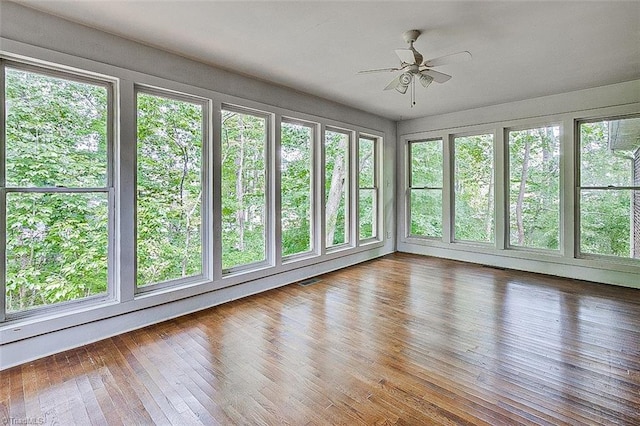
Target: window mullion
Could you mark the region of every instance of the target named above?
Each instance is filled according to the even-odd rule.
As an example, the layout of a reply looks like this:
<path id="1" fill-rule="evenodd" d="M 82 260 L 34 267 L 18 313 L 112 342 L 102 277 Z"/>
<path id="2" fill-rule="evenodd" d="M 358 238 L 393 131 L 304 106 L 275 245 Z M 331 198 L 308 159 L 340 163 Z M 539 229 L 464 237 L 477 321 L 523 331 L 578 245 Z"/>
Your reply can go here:
<path id="1" fill-rule="evenodd" d="M 318 137 L 315 145 L 318 147 L 317 154 L 318 161 L 316 170 L 317 182 L 316 188 L 318 192 L 316 199 L 317 203 L 316 228 L 318 230 L 316 241 L 318 245 L 318 253 L 321 255 L 325 255 L 327 251 L 326 236 L 326 184 L 325 180 L 326 154 L 326 145 L 325 141 L 327 130 L 325 125 L 321 124 L 319 127 Z"/>
<path id="2" fill-rule="evenodd" d="M 0 154 L 0 267 L 0 322 L 5 320 L 6 312 L 6 225 L 6 198 L 5 183 L 6 179 L 5 172 L 5 161 L 6 125 L 5 118 L 6 114 L 5 107 L 5 61 L 0 59 Z"/>
<path id="3" fill-rule="evenodd" d="M 505 136 L 507 130 L 503 128 L 499 128 L 495 133 L 494 152 L 494 185 L 495 227 L 495 242 L 497 250 L 504 250 L 507 246 L 507 240 L 509 233 L 508 203 L 509 197 L 509 186 L 505 183 L 509 182 L 508 157 L 507 139 Z"/>
<path id="4" fill-rule="evenodd" d="M 89 187 L 85 188 L 77 187 L 72 187 L 58 186 L 56 187 L 5 187 L 7 193 L 101 193 L 99 192 L 106 193 L 110 192 L 111 188 L 109 187 Z"/>
<path id="5" fill-rule="evenodd" d="M 446 135 L 442 137 L 443 145 L 443 162 L 442 185 L 444 189 L 442 193 L 442 241 L 450 244 L 453 240 L 454 214 L 453 176 L 454 170 L 453 139 L 453 135 Z"/>
<path id="6" fill-rule="evenodd" d="M 120 81 L 118 104 L 119 114 L 118 141 L 115 145 L 114 156 L 114 185 L 116 189 L 116 212 L 115 223 L 116 235 L 114 239 L 116 243 L 115 258 L 113 276 L 116 277 L 113 290 L 115 298 L 121 302 L 133 300 L 136 287 L 136 238 L 137 234 L 136 215 L 136 113 L 135 89 L 132 81 Z"/>
<path id="7" fill-rule="evenodd" d="M 273 147 L 271 155 L 271 161 L 269 162 L 272 166 L 270 171 L 271 177 L 270 181 L 273 182 L 273 197 L 270 197 L 272 204 L 271 215 L 272 219 L 272 230 L 273 240 L 267 242 L 268 247 L 270 247 L 272 251 L 273 264 L 277 266 L 282 264 L 282 249 L 283 245 L 282 238 L 282 190 L 281 167 L 281 150 L 282 128 L 282 115 L 275 115 L 273 122 L 275 123 L 272 132 L 272 142 L 269 146 Z"/>
<path id="8" fill-rule="evenodd" d="M 348 191 L 346 195 L 346 203 L 349 207 L 349 222 L 350 245 L 354 247 L 359 245 L 359 191 L 358 187 L 359 177 L 359 136 L 358 132 L 349 132 L 349 139 L 349 179 L 350 179 Z"/>
<path id="9" fill-rule="evenodd" d="M 565 119 L 562 125 L 562 130 L 560 150 L 560 162 L 561 172 L 560 191 L 561 213 L 560 222 L 561 236 L 560 247 L 562 255 L 569 258 L 575 258 L 578 252 L 577 240 L 578 230 L 576 226 L 578 222 L 578 215 L 577 204 L 579 199 L 579 195 L 575 188 L 579 183 L 576 171 L 576 164 L 578 164 L 578 155 L 576 139 L 576 123 L 571 119 Z"/>
<path id="10" fill-rule="evenodd" d="M 222 103 L 219 101 L 214 101 L 212 115 L 213 119 L 212 130 L 212 163 L 215 167 L 212 166 L 212 198 L 213 196 L 212 211 L 213 224 L 212 231 L 212 243 L 210 247 L 213 257 L 213 267 L 212 274 L 214 282 L 222 279 L 222 194 L 222 167 L 219 167 L 222 163 Z"/>

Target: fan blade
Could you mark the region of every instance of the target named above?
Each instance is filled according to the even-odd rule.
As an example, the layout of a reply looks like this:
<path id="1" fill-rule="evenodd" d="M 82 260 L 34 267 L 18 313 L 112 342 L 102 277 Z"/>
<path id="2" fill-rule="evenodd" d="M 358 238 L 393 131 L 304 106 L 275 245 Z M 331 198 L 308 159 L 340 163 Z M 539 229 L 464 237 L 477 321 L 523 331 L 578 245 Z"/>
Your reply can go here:
<path id="1" fill-rule="evenodd" d="M 402 76 L 402 74 L 398 76 L 387 85 L 383 90 L 387 90 L 396 89 L 400 84 L 401 86 L 401 82 L 400 80 Z"/>
<path id="2" fill-rule="evenodd" d="M 461 52 L 455 53 L 443 56 L 425 61 L 423 65 L 429 67 L 434 67 L 452 63 L 463 62 L 471 59 L 472 55 L 467 51 L 463 51 Z"/>
<path id="3" fill-rule="evenodd" d="M 401 70 L 401 68 L 387 68 L 383 69 L 379 69 L 363 70 L 358 72 L 358 74 L 376 73 L 381 72 L 392 72 Z"/>
<path id="4" fill-rule="evenodd" d="M 421 71 L 419 80 L 422 85 L 426 88 L 431 84 L 434 79 L 434 78 L 428 75 Z"/>
<path id="5" fill-rule="evenodd" d="M 414 55 L 414 52 L 410 49 L 396 49 L 395 52 L 403 64 L 404 63 L 410 64 L 414 64 L 416 63 L 416 59 Z"/>
<path id="6" fill-rule="evenodd" d="M 434 81 L 438 83 L 443 83 L 453 78 L 449 75 L 436 71 L 428 69 L 428 70 L 421 71 L 421 74 L 425 74 L 433 78 Z"/>

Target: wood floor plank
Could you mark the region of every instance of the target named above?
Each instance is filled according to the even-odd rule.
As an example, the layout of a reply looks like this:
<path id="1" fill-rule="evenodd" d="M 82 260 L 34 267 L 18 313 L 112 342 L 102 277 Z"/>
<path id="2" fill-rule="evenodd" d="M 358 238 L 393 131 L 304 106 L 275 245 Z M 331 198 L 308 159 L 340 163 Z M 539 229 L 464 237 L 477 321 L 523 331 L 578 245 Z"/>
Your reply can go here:
<path id="1" fill-rule="evenodd" d="M 446 425 L 516 425 L 601 424 L 636 425 L 640 416 L 640 290 L 603 285 L 398 253 L 320 276 L 317 283 L 306 287 L 294 284 L 118 336 L 0 372 L 0 422 L 45 418 L 45 424 L 151 424 L 194 425 L 198 424 L 387 425 L 441 424 Z"/>

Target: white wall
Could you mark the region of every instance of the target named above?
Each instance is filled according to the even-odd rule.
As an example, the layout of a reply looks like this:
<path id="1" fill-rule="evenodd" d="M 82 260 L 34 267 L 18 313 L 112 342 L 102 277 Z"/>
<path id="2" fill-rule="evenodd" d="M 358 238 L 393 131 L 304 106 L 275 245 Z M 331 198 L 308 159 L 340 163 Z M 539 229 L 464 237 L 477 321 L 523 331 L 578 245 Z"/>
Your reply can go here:
<path id="1" fill-rule="evenodd" d="M 640 265 L 637 260 L 597 257 L 577 258 L 575 243 L 576 230 L 575 215 L 575 133 L 577 120 L 603 118 L 640 113 L 640 80 L 618 84 L 447 114 L 403 121 L 398 124 L 397 165 L 398 170 L 397 217 L 398 251 L 428 255 L 464 261 L 605 283 L 640 288 Z M 545 125 L 550 123 L 561 124 L 561 247 L 557 253 L 508 249 L 504 243 L 504 226 L 501 234 L 499 224 L 508 220 L 503 180 L 499 176 L 505 176 L 504 161 L 496 161 L 496 222 L 498 231 L 496 247 L 406 237 L 405 204 L 404 195 L 406 191 L 405 175 L 406 165 L 406 146 L 408 141 L 426 138 L 441 138 L 446 143 L 452 135 L 472 132 L 485 133 L 495 133 L 496 141 L 495 147 L 497 160 L 507 159 L 504 132 L 506 128 Z M 449 215 L 445 204 L 445 218 Z"/>
<path id="2" fill-rule="evenodd" d="M 288 112 L 342 127 L 347 126 L 356 130 L 370 130 L 383 137 L 383 202 L 384 218 L 383 243 L 308 259 L 298 263 L 279 266 L 232 277 L 226 281 L 143 294 L 126 300 L 106 302 L 96 305 L 82 305 L 74 309 L 8 321 L 0 325 L 0 370 L 4 368 L 164 320 L 371 259 L 395 251 L 395 214 L 394 187 L 396 125 L 393 121 L 326 100 L 239 75 L 130 41 L 8 2 L 0 2 L 0 52 L 8 53 L 114 76 L 121 79 L 121 88 L 132 88 L 134 81 L 144 80 L 145 84 L 195 88 L 233 102 L 282 114 Z"/>

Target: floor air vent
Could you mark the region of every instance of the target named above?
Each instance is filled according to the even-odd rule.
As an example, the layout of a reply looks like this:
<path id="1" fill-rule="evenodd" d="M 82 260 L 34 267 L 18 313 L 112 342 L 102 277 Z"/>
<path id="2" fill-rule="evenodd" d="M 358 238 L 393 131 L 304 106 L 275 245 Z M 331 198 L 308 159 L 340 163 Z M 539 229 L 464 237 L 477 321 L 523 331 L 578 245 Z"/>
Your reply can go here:
<path id="1" fill-rule="evenodd" d="M 301 286 L 307 286 L 320 282 L 320 279 L 316 278 L 311 278 L 309 279 L 298 282 L 300 283 L 297 283 Z"/>

